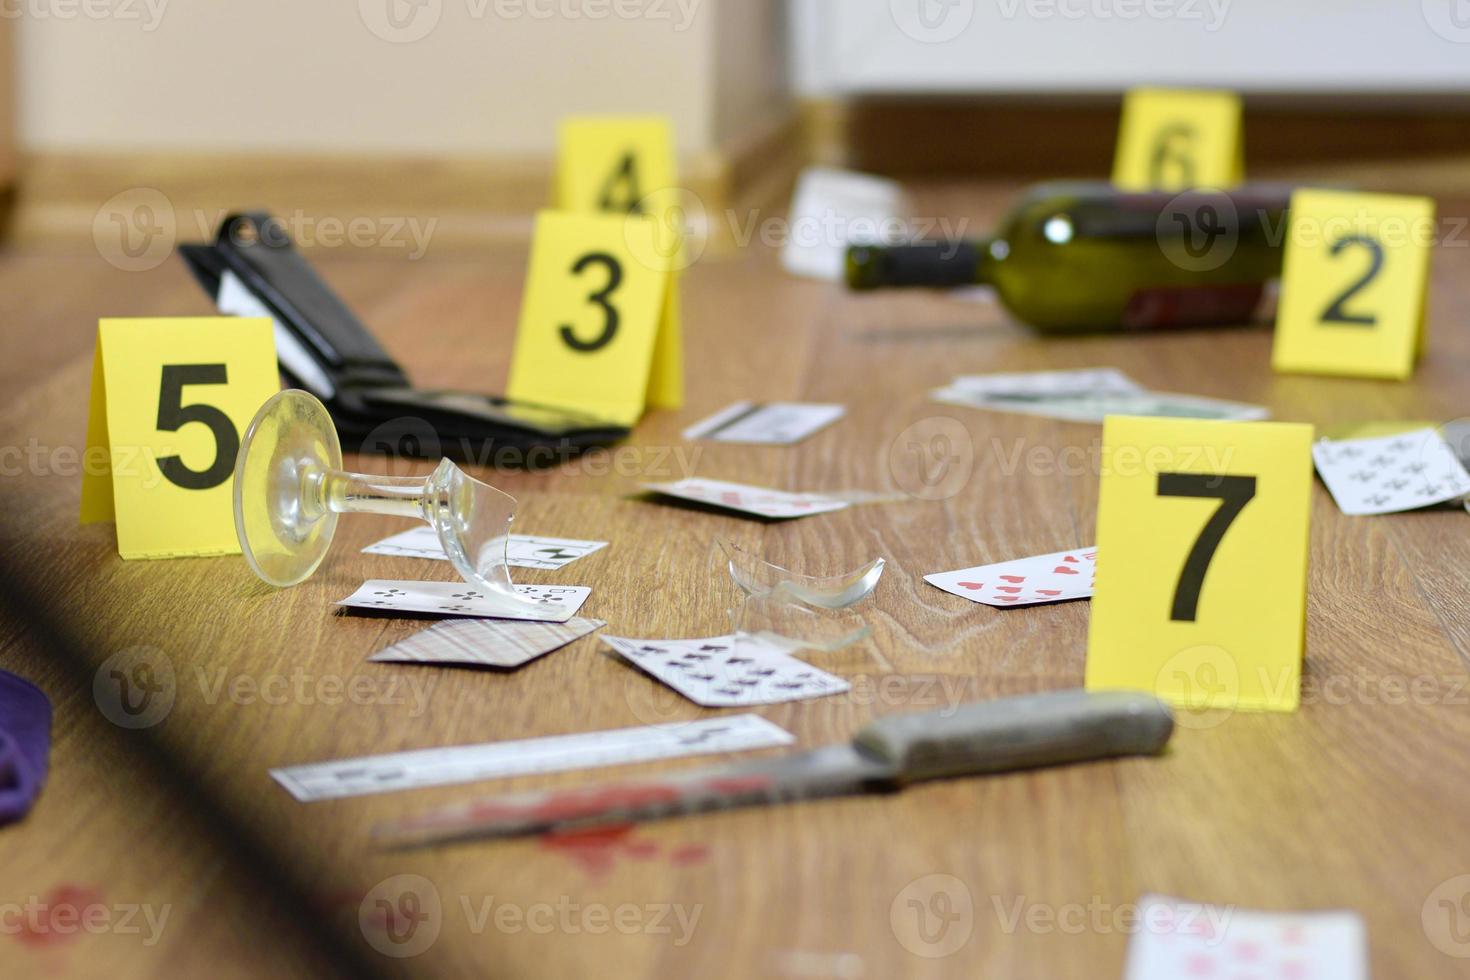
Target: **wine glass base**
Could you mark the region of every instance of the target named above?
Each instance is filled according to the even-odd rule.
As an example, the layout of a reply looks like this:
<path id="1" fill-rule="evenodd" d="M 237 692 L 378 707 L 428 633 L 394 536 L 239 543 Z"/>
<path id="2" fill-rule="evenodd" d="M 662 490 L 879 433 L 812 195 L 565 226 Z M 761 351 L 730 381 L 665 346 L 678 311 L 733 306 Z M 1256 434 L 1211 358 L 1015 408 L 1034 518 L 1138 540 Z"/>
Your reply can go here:
<path id="1" fill-rule="evenodd" d="M 333 539 L 338 515 L 325 507 L 320 481 L 331 471 L 342 469 L 342 454 L 336 430 L 323 403 L 306 392 L 290 390 L 278 393 L 261 408 L 246 431 L 236 463 L 234 486 L 234 506 L 237 534 L 246 562 L 263 581 L 280 588 L 295 585 L 309 578 L 321 564 Z"/>

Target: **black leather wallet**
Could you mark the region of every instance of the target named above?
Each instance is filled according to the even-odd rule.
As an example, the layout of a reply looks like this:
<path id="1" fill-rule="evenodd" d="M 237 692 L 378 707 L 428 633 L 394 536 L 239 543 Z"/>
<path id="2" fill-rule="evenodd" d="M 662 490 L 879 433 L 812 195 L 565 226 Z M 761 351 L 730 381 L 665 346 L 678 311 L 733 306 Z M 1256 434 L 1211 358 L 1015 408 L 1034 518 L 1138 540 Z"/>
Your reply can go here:
<path id="1" fill-rule="evenodd" d="M 486 465 L 521 466 L 555 462 L 584 449 L 614 442 L 628 435 L 628 428 L 576 412 L 480 394 L 417 389 L 350 310 L 294 248 L 284 223 L 263 212 L 232 214 L 222 222 L 214 243 L 181 245 L 181 253 L 195 277 L 223 314 L 273 318 L 280 368 L 291 384 L 314 393 L 328 408 L 346 450 L 438 458 L 441 454 Z"/>

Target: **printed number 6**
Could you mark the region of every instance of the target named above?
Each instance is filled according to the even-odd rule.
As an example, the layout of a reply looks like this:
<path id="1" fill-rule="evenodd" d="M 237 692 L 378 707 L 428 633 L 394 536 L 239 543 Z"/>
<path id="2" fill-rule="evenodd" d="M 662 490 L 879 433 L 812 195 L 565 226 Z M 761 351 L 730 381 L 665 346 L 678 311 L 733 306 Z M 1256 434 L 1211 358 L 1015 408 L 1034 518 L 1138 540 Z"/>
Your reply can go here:
<path id="1" fill-rule="evenodd" d="M 1197 134 L 1193 127 L 1183 123 L 1173 123 L 1162 128 L 1157 135 L 1150 164 L 1150 183 L 1156 187 L 1166 186 L 1165 169 L 1172 163 L 1178 174 L 1177 185 L 1188 188 L 1196 185 L 1194 163 L 1189 152 Z"/>
<path id="2" fill-rule="evenodd" d="M 198 364 L 194 365 L 166 365 L 162 367 L 157 424 L 158 431 L 174 432 L 190 422 L 204 423 L 212 431 L 216 445 L 215 459 L 207 469 L 200 471 L 190 470 L 178 455 L 160 458 L 157 462 L 164 477 L 175 485 L 187 490 L 208 490 L 223 484 L 231 478 L 239 448 L 239 436 L 230 418 L 219 408 L 205 404 L 182 405 L 182 388 L 187 385 L 218 385 L 227 383 L 227 366 L 223 364 Z"/>
<path id="3" fill-rule="evenodd" d="M 590 342 L 579 339 L 570 325 L 560 326 L 560 335 L 564 343 L 575 351 L 589 353 L 600 350 L 612 342 L 619 328 L 620 322 L 620 312 L 611 305 L 611 297 L 621 284 L 624 274 L 622 266 L 613 255 L 598 252 L 585 255 L 572 266 L 571 272 L 575 275 L 581 275 L 590 265 L 601 264 L 607 269 L 608 281 L 602 290 L 589 295 L 588 302 L 601 307 L 605 315 L 604 327 L 601 334 Z"/>
<path id="4" fill-rule="evenodd" d="M 1196 622 L 1200 596 L 1205 576 L 1216 552 L 1229 528 L 1258 491 L 1256 477 L 1171 473 L 1159 473 L 1157 494 L 1162 497 L 1217 498 L 1223 502 L 1206 524 L 1184 564 L 1174 597 L 1171 620 L 1178 622 Z"/>

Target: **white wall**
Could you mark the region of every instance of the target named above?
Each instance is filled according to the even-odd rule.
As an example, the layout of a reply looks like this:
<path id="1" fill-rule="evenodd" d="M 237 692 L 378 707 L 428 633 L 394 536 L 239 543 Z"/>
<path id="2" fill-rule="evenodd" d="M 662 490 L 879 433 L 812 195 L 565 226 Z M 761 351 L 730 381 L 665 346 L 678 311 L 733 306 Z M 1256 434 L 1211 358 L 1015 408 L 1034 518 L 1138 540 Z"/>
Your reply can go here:
<path id="1" fill-rule="evenodd" d="M 739 99 L 717 111 L 717 19 L 722 5 L 774 9 L 772 0 L 382 0 L 17 0 L 0 5 L 4 11 L 19 11 L 20 136 L 26 148 L 74 151 L 245 150 L 275 152 L 482 155 L 544 155 L 552 148 L 557 118 L 578 112 L 659 112 L 672 116 L 684 150 L 703 150 L 715 145 L 728 121 L 750 111 Z M 734 36 L 776 52 L 779 39 L 754 36 L 761 24 L 736 14 Z"/>
<path id="2" fill-rule="evenodd" d="M 1470 4 L 1462 0 L 891 0 L 791 0 L 797 90 L 807 96 L 875 92 L 1113 92 L 1142 83 L 1227 87 L 1248 92 L 1316 93 L 1349 91 L 1470 92 Z"/>

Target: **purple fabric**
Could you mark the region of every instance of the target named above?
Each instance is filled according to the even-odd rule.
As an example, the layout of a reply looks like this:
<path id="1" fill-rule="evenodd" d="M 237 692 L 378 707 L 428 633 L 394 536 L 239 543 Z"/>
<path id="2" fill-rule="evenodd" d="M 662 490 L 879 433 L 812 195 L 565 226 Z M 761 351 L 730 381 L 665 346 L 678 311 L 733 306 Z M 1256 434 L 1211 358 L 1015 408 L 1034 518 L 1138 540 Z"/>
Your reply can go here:
<path id="1" fill-rule="evenodd" d="M 19 819 L 29 811 L 39 793 L 47 775 L 50 739 L 51 705 L 45 694 L 31 683 L 0 669 L 0 826 Z"/>

